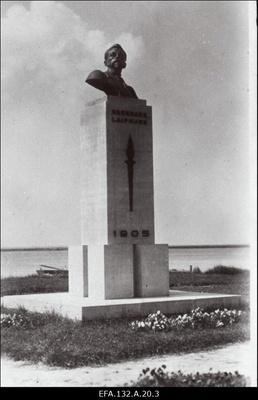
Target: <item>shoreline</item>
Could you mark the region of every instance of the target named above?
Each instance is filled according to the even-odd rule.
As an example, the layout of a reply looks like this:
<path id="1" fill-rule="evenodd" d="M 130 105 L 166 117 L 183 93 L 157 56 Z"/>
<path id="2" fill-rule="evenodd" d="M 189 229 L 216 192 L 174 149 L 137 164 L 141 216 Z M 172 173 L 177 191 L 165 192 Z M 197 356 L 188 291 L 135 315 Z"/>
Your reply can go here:
<path id="1" fill-rule="evenodd" d="M 168 245 L 169 250 L 170 249 L 200 249 L 219 248 L 250 248 L 250 244 L 225 244 L 223 245 Z M 57 246 L 55 247 L 33 247 L 15 248 L 17 247 L 11 248 L 1 248 L 0 250 L 1 252 L 22 251 L 68 251 L 69 246 Z"/>

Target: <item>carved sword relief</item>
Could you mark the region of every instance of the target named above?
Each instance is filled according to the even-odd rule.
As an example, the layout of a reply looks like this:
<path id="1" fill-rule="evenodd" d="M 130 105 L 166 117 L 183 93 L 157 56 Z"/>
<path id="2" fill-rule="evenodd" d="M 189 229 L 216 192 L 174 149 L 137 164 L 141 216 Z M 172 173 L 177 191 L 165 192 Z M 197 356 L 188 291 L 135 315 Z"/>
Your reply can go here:
<path id="1" fill-rule="evenodd" d="M 130 212 L 134 211 L 133 210 L 133 172 L 134 164 L 136 163 L 134 160 L 134 146 L 133 141 L 131 135 L 129 135 L 126 152 L 127 160 L 124 162 L 127 164 L 128 174 L 129 197 L 129 204 Z"/>

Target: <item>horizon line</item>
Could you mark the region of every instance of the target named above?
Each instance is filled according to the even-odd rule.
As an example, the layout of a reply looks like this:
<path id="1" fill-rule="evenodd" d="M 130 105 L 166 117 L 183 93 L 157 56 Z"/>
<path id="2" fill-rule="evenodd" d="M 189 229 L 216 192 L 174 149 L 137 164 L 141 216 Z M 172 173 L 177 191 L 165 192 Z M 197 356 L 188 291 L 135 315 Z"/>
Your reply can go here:
<path id="1" fill-rule="evenodd" d="M 176 249 L 183 248 L 187 249 L 188 248 L 243 248 L 250 247 L 250 245 L 248 244 L 226 244 L 214 245 L 208 244 L 210 245 L 205 244 L 207 245 L 168 245 L 168 248 L 172 249 L 172 248 Z M 42 251 L 46 250 L 53 251 L 63 251 L 68 250 L 69 246 L 48 246 L 44 247 L 8 247 L 0 248 L 1 251 Z"/>

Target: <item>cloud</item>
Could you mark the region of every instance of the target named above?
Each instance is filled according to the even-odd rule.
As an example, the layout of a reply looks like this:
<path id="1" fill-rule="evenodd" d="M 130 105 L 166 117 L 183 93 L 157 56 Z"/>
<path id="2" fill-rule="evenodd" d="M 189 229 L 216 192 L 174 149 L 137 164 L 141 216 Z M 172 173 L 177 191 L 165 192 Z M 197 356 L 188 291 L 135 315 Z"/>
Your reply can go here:
<path id="1" fill-rule="evenodd" d="M 62 3 L 51 1 L 35 1 L 30 3 L 30 10 L 21 5 L 14 5 L 8 10 L 6 16 L 2 20 L 2 94 L 3 108 L 7 111 L 15 107 L 24 108 L 29 104 L 33 109 L 44 106 L 51 110 L 55 101 L 65 111 L 76 109 L 85 101 L 86 93 L 84 81 L 89 73 L 94 69 L 104 69 L 104 52 L 112 44 L 106 39 L 105 32 L 98 30 L 89 30 L 85 21 Z M 143 44 L 141 37 L 136 37 L 129 33 L 123 33 L 113 39 L 113 43 L 118 42 L 126 48 L 131 63 L 142 54 Z M 90 96 L 95 89 L 89 88 L 88 92 Z"/>
<path id="2" fill-rule="evenodd" d="M 92 100 L 93 90 L 96 97 L 101 97 L 100 93 L 84 83 L 87 76 L 93 69 L 104 69 L 104 51 L 113 43 L 119 42 L 130 55 L 131 61 L 139 57 L 143 47 L 142 39 L 126 32 L 118 34 L 111 44 L 102 30 L 89 30 L 86 22 L 64 4 L 54 1 L 32 1 L 28 10 L 22 5 L 12 5 L 2 19 L 2 145 L 4 149 L 2 159 L 2 210 L 3 244 L 38 245 L 66 243 L 75 231 L 79 233 L 79 149 L 79 128 L 80 114 L 86 102 Z M 73 216 L 78 229 L 70 226 Z M 60 231 L 64 232 L 60 240 Z"/>
<path id="3" fill-rule="evenodd" d="M 107 42 L 104 32 L 99 30 L 88 30 L 87 25 L 80 17 L 62 3 L 51 1 L 32 1 L 28 12 L 22 5 L 16 5 L 10 8 L 2 21 L 2 35 L 3 83 L 13 80 L 20 82 L 24 76 L 34 74 L 42 81 L 49 79 L 61 80 L 68 76 L 71 80 L 71 74 L 84 73 L 97 65 L 103 65 L 103 53 L 111 43 Z M 124 33 L 113 39 L 127 46 L 132 58 L 139 57 L 142 46 L 142 41 L 140 37 L 135 37 L 129 33 Z"/>

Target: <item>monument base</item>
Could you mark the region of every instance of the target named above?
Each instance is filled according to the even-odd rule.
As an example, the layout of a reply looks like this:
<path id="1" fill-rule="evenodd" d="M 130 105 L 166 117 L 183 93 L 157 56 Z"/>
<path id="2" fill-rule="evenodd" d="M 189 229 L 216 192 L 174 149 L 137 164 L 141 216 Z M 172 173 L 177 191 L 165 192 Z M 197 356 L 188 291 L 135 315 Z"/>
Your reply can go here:
<path id="1" fill-rule="evenodd" d="M 133 317 L 147 317 L 148 314 L 156 312 L 159 310 L 166 315 L 188 313 L 199 307 L 202 309 L 213 308 L 218 308 L 222 309 L 227 308 L 238 308 L 241 304 L 241 296 L 237 295 L 199 293 L 169 290 L 169 297 L 141 298 L 126 299 L 96 300 L 93 301 L 88 298 L 80 298 L 67 293 L 37 294 L 23 295 L 5 296 L 1 298 L 1 305 L 10 308 L 16 308 L 21 306 L 30 311 L 43 312 L 50 311 L 54 311 L 66 317 L 82 321 L 99 319 Z"/>
<path id="2" fill-rule="evenodd" d="M 90 298 L 91 301 L 109 299 L 119 299 L 169 296 L 169 277 L 168 254 L 168 245 L 162 244 L 111 244 L 107 245 L 88 245 L 70 246 L 68 253 L 69 275 L 69 293 L 73 296 Z"/>

